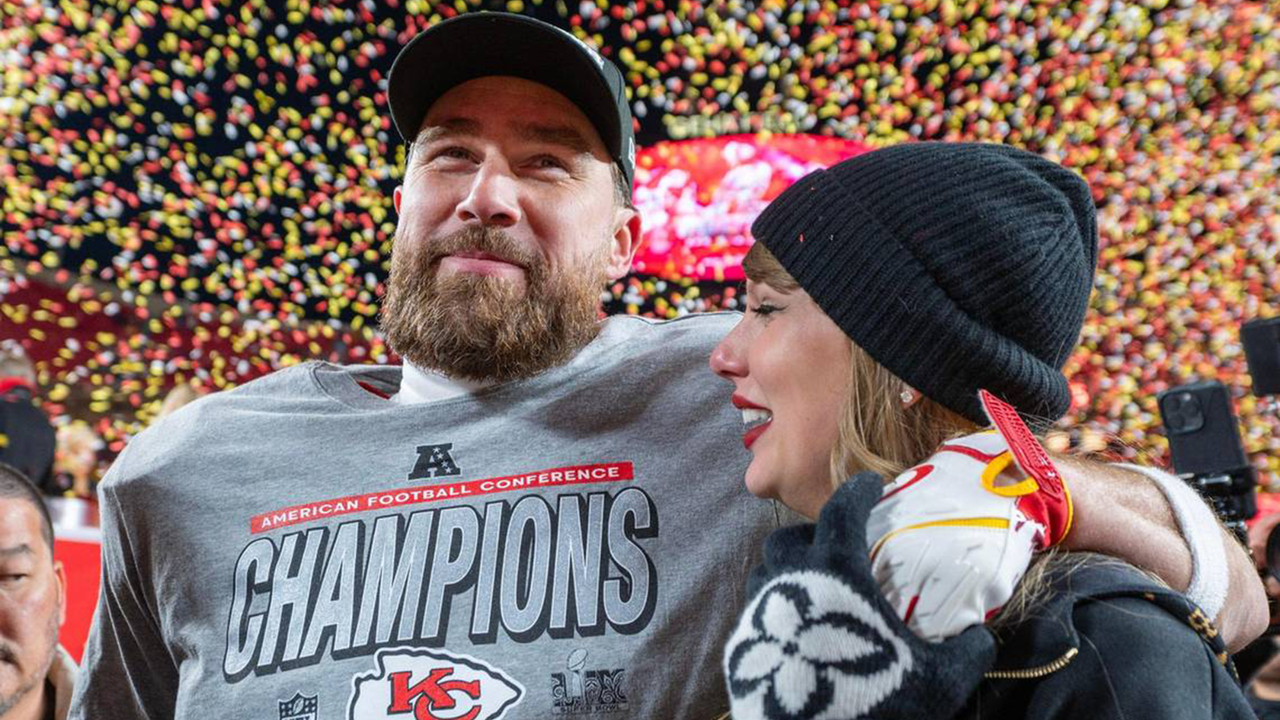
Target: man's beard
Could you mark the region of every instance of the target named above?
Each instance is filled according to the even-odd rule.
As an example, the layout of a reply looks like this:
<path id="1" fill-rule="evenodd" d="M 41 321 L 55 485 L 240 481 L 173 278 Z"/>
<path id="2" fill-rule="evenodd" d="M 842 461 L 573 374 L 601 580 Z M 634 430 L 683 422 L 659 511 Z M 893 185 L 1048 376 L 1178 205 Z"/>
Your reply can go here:
<path id="1" fill-rule="evenodd" d="M 600 292 L 606 281 L 604 246 L 576 266 L 551 273 L 542 254 L 526 249 L 499 228 L 470 226 L 461 231 L 416 245 L 400 238 L 393 253 L 388 288 L 379 319 L 389 346 L 416 367 L 434 369 L 457 378 L 499 382 L 528 377 L 562 364 L 593 339 L 598 329 Z M 484 252 L 525 268 L 525 288 L 507 279 L 468 273 L 437 277 L 441 258 L 465 251 Z"/>
<path id="2" fill-rule="evenodd" d="M 51 614 L 47 629 L 48 643 L 49 650 L 47 658 L 31 672 L 28 677 L 21 679 L 19 685 L 11 695 L 0 695 L 0 718 L 6 714 L 32 691 L 40 687 L 45 681 L 56 655 L 59 626 L 57 614 Z M 17 652 L 7 643 L 0 642 L 0 662 L 16 665 L 17 659 Z M 53 698 L 47 698 L 48 703 L 53 703 Z"/>

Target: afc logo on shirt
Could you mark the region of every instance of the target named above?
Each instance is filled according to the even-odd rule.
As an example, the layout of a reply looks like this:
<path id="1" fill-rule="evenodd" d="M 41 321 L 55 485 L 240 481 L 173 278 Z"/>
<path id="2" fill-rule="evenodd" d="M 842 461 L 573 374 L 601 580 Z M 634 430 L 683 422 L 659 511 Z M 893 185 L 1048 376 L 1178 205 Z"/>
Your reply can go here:
<path id="1" fill-rule="evenodd" d="M 461 470 L 454 461 L 450 452 L 452 448 L 452 442 L 443 444 L 425 445 L 417 446 L 418 458 L 408 477 L 409 480 L 437 477 L 457 476 L 461 474 Z"/>

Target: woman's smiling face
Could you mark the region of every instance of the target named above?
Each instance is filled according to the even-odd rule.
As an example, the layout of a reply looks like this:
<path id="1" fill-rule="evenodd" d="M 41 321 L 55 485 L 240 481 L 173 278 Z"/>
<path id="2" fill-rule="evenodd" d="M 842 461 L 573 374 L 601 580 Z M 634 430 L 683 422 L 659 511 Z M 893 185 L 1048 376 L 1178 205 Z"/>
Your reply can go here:
<path id="1" fill-rule="evenodd" d="M 744 443 L 754 456 L 744 479 L 749 490 L 761 498 L 775 498 L 812 519 L 833 492 L 830 474 L 830 454 L 835 444 L 850 374 L 850 340 L 801 287 L 783 291 L 767 284 L 747 280 L 747 313 L 714 350 L 709 361 L 714 372 L 734 383 L 733 404 L 744 412 Z"/>

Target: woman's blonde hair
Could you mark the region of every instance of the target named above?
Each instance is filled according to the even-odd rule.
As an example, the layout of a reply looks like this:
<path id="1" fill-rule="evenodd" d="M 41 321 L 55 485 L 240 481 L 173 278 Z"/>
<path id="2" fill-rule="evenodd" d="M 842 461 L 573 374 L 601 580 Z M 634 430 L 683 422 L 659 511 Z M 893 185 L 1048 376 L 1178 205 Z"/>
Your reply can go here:
<path id="1" fill-rule="evenodd" d="M 831 482 L 836 487 L 857 472 L 870 471 L 880 474 L 887 481 L 928 457 L 947 439 L 977 431 L 977 426 L 969 420 L 926 397 L 921 398 L 909 407 L 904 404 L 900 394 L 908 386 L 851 340 L 851 360 L 847 392 L 839 423 L 839 433 L 830 458 Z"/>
<path id="2" fill-rule="evenodd" d="M 925 397 L 908 407 L 902 402 L 901 394 L 907 385 L 850 339 L 851 359 L 844 403 L 839 420 L 838 437 L 830 456 L 830 478 L 834 488 L 858 472 L 871 471 L 880 474 L 887 481 L 926 458 L 946 439 L 975 431 L 977 427 L 968 419 Z M 801 287 L 775 257 L 761 244 L 757 242 L 743 260 L 744 273 L 754 282 L 764 283 L 782 292 L 791 292 Z"/>

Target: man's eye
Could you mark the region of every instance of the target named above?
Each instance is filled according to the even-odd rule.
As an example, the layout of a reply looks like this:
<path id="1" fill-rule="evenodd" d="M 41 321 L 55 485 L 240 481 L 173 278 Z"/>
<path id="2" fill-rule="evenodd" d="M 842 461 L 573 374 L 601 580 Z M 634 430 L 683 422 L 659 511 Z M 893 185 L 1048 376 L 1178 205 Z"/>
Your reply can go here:
<path id="1" fill-rule="evenodd" d="M 562 170 L 567 170 L 567 164 L 553 156 L 545 155 L 533 158 L 531 162 L 532 167 L 541 170 L 547 169 Z"/>
<path id="2" fill-rule="evenodd" d="M 753 307 L 748 306 L 752 313 L 761 316 L 767 316 L 782 309 L 779 307 L 766 302 L 762 302 Z"/>
<path id="3" fill-rule="evenodd" d="M 6 573 L 8 574 L 0 574 L 0 583 L 15 583 L 27 577 L 27 574 Z"/>
<path id="4" fill-rule="evenodd" d="M 431 155 L 431 159 L 464 160 L 470 160 L 472 156 L 471 152 L 465 148 L 456 147 L 446 147 L 437 151 Z"/>

